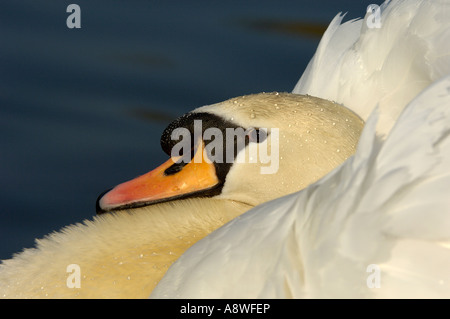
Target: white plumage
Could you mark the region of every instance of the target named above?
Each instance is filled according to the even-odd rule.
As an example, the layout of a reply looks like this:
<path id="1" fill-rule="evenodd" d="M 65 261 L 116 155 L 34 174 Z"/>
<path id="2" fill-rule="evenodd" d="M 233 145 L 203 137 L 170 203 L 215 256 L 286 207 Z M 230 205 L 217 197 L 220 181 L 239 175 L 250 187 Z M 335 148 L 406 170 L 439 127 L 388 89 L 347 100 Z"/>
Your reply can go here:
<path id="1" fill-rule="evenodd" d="M 355 155 L 327 176 L 303 190 L 259 206 L 230 222 L 193 246 L 175 262 L 150 297 L 221 298 L 339 298 L 354 297 L 361 298 L 450 297 L 450 156 L 450 3 L 446 1 L 392 1 L 381 6 L 381 28 L 368 28 L 369 13 L 364 20 L 352 21 L 340 25 L 343 16 L 338 15 L 331 23 L 306 71 L 295 88 L 294 93 L 310 94 L 338 102 L 350 107 L 367 121 Z"/>
<path id="2" fill-rule="evenodd" d="M 424 1 L 387 1 L 379 8 L 381 12 L 378 28 L 374 21 L 377 17 L 376 13 L 368 12 L 364 20 L 352 20 L 342 24 L 343 15 L 339 14 L 333 20 L 322 38 L 317 51 L 294 89 L 292 93 L 307 94 L 338 102 L 350 108 L 366 120 L 376 105 L 380 107 L 380 119 L 377 130 L 381 133 L 387 133 L 404 107 L 421 91 L 431 84 L 449 73 L 450 49 L 450 2 L 446 0 Z"/>

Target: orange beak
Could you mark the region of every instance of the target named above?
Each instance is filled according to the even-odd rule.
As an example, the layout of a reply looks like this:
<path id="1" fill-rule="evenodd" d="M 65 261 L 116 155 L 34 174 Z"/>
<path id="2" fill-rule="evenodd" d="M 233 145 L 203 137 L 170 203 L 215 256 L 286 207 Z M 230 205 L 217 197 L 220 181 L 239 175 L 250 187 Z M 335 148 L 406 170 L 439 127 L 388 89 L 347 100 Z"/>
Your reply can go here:
<path id="1" fill-rule="evenodd" d="M 177 164 L 176 161 L 180 158 L 172 158 L 155 169 L 145 174 L 127 182 L 118 185 L 98 198 L 97 202 L 97 213 L 102 213 L 114 210 L 139 207 L 170 200 L 185 197 L 189 195 L 205 192 L 212 189 L 219 184 L 219 180 L 216 174 L 214 164 L 204 158 L 204 145 L 202 141 L 197 149 L 194 157 L 196 160 L 192 160 L 188 163 Z M 201 162 L 197 159 L 201 157 Z"/>

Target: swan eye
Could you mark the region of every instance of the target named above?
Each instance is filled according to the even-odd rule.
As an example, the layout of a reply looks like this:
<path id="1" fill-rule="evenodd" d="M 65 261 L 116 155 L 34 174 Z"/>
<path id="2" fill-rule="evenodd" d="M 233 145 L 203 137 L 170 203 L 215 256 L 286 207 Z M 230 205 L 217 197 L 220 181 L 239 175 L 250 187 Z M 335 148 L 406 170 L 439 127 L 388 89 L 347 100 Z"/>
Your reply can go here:
<path id="1" fill-rule="evenodd" d="M 248 133 L 247 135 L 249 140 L 249 142 L 258 143 L 264 142 L 265 141 L 267 137 L 267 133 L 266 130 L 262 129 L 252 128 Z"/>

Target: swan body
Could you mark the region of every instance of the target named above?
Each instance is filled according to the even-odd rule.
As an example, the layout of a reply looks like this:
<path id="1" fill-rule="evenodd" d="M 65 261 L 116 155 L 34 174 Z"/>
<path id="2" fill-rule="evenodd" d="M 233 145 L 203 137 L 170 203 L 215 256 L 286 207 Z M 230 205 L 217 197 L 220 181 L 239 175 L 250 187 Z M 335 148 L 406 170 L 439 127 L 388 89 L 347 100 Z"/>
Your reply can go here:
<path id="1" fill-rule="evenodd" d="M 114 214 L 104 214 L 79 224 L 71 225 L 42 239 L 38 240 L 35 248 L 27 249 L 12 259 L 3 261 L 0 270 L 0 296 L 7 298 L 146 298 L 171 264 L 191 245 L 228 221 L 247 210 L 251 207 L 238 202 L 208 199 L 186 199 L 157 205 L 145 207 L 136 212 L 125 212 Z M 68 286 L 67 281 L 72 273 L 67 267 L 73 264 L 79 265 L 80 288 Z"/>
<path id="2" fill-rule="evenodd" d="M 162 141 L 163 149 L 169 153 L 173 143 L 168 138 L 176 127 L 192 127 L 192 122 L 201 117 L 205 125 L 213 125 L 224 129 L 237 126 L 265 128 L 269 131 L 267 138 L 248 142 L 235 158 L 249 157 L 253 148 L 266 147 L 273 151 L 276 146 L 280 156 L 279 168 L 272 174 L 261 174 L 260 169 L 265 163 L 236 160 L 231 163 L 189 163 L 181 167 L 172 160 L 151 172 L 114 188 L 99 198 L 98 209 L 102 214 L 91 220 L 69 226 L 38 241 L 35 248 L 27 249 L 8 260 L 4 260 L 0 266 L 0 297 L 11 298 L 142 298 L 148 296 L 172 263 L 193 244 L 224 224 L 253 207 L 271 199 L 297 191 L 326 174 L 353 154 L 364 122 L 351 111 L 341 105 L 317 98 L 286 93 L 262 93 L 237 98 L 210 106 L 201 107 L 173 122 L 163 134 Z M 150 184 L 152 192 L 161 191 L 160 185 L 150 181 L 156 177 L 162 184 L 169 180 L 178 183 L 176 196 L 167 198 L 159 197 L 158 202 L 148 206 L 147 201 L 135 203 L 124 199 L 126 189 L 139 190 L 140 194 L 145 192 L 145 185 Z M 214 197 L 207 188 L 207 197 L 202 197 L 202 189 L 192 193 L 180 193 L 187 179 L 177 176 L 188 167 L 194 172 L 194 185 L 203 166 L 208 165 L 208 172 L 217 175 Z M 69 265 L 77 265 L 80 287 L 72 286 L 67 280 L 75 280 L 67 269 Z M 272 139 L 275 129 L 279 130 L 279 138 Z"/>

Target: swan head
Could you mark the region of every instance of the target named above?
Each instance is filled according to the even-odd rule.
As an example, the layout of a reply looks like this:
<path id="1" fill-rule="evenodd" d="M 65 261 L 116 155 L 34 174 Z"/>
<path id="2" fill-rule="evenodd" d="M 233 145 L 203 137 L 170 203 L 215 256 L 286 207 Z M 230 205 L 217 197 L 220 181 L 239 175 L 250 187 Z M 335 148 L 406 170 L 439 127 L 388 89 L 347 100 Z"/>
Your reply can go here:
<path id="1" fill-rule="evenodd" d="M 218 199 L 238 201 L 253 206 L 299 190 L 318 180 L 343 162 L 354 153 L 364 123 L 356 114 L 341 105 L 315 97 L 286 93 L 275 92 L 242 96 L 219 103 L 198 108 L 175 120 L 164 131 L 161 138 L 162 149 L 171 157 L 168 161 L 152 171 L 127 182 L 121 184 L 99 196 L 97 203 L 97 213 L 140 207 L 162 202 L 192 197 L 214 197 Z"/>

